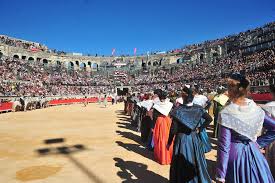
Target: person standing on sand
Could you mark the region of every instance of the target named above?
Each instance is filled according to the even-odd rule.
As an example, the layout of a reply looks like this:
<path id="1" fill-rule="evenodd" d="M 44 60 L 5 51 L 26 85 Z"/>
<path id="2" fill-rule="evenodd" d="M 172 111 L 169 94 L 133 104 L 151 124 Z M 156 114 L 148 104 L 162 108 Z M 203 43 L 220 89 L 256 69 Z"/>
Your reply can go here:
<path id="1" fill-rule="evenodd" d="M 105 108 L 107 107 L 107 95 L 104 95 L 104 99 L 103 103 Z"/>

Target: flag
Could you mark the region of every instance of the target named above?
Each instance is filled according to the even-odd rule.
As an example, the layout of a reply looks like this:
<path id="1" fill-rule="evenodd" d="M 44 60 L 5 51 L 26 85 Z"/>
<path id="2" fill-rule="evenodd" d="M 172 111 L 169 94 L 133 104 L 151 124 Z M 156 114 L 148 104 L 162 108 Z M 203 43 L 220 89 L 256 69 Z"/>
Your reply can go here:
<path id="1" fill-rule="evenodd" d="M 112 50 L 112 56 L 114 56 L 116 50 L 115 49 L 114 47 Z"/>
<path id="2" fill-rule="evenodd" d="M 134 55 L 136 55 L 137 48 L 134 48 Z"/>

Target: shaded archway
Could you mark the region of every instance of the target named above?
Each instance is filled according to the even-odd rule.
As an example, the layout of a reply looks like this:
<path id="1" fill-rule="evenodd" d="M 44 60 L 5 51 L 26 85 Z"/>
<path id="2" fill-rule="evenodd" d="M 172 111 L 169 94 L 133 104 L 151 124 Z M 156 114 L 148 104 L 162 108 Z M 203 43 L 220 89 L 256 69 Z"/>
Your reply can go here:
<path id="1" fill-rule="evenodd" d="M 48 60 L 47 59 L 43 59 L 42 63 L 43 61 L 43 65 L 47 65 L 48 64 Z"/>
<path id="2" fill-rule="evenodd" d="M 202 60 L 203 62 L 204 56 L 204 54 L 201 53 L 199 58 L 201 62 Z"/>
<path id="3" fill-rule="evenodd" d="M 4 53 L 0 52 L 0 58 L 4 55 L 2 54 Z"/>
<path id="4" fill-rule="evenodd" d="M 157 66 L 158 64 L 158 62 L 156 60 L 154 63 L 153 61 L 153 66 Z"/>
<path id="5" fill-rule="evenodd" d="M 58 59 L 56 62 L 56 66 L 59 67 L 61 67 L 61 63 Z"/>
<path id="6" fill-rule="evenodd" d="M 88 65 L 91 69 L 92 65 L 92 64 L 89 60 Z"/>
<path id="7" fill-rule="evenodd" d="M 73 62 L 69 62 L 68 64 L 68 68 L 69 70 L 73 70 L 74 68 L 74 63 Z"/>
<path id="8" fill-rule="evenodd" d="M 30 61 L 34 61 L 34 58 L 33 57 L 29 57 L 28 60 Z"/>
<path id="9" fill-rule="evenodd" d="M 86 63 L 81 63 L 80 65 L 80 69 L 85 70 L 86 70 Z"/>
<path id="10" fill-rule="evenodd" d="M 97 69 L 98 68 L 98 64 L 97 63 L 93 63 L 92 65 L 92 69 Z"/>
<path id="11" fill-rule="evenodd" d="M 75 61 L 76 66 L 80 67 L 79 66 L 79 61 Z"/>
<path id="12" fill-rule="evenodd" d="M 151 66 L 151 62 L 148 62 L 148 66 Z"/>
<path id="13" fill-rule="evenodd" d="M 18 55 L 14 55 L 13 58 L 15 59 L 19 59 L 19 56 Z"/>
<path id="14" fill-rule="evenodd" d="M 26 60 L 26 56 L 24 56 L 20 57 L 24 60 Z"/>

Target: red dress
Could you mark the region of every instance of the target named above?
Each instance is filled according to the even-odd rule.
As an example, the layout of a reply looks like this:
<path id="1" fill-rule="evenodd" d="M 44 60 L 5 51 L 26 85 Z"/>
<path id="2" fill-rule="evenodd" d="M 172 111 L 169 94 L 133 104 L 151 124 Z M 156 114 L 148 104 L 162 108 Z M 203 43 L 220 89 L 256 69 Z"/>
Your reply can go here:
<path id="1" fill-rule="evenodd" d="M 169 149 L 167 151 L 167 146 L 168 140 L 171 124 L 172 122 L 170 117 L 162 115 L 160 115 L 157 119 L 154 130 L 153 138 L 154 140 L 154 154 L 155 160 L 159 163 L 163 165 L 168 165 L 171 163 L 173 151 L 173 143 L 171 144 Z"/>

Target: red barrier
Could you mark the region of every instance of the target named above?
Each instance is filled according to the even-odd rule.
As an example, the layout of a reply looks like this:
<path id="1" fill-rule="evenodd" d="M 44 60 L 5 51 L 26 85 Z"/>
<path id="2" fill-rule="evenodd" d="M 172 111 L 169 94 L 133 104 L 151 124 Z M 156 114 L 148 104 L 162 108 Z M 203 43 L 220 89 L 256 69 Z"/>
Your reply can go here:
<path id="1" fill-rule="evenodd" d="M 47 104 L 52 105 L 57 105 L 68 104 L 81 103 L 85 102 L 86 99 L 89 103 L 94 103 L 98 102 L 98 98 L 97 97 L 93 97 L 91 98 L 86 98 L 88 99 L 83 98 L 79 99 L 62 99 L 52 100 Z M 107 101 L 110 102 L 112 101 L 112 98 L 111 97 L 107 97 Z M 105 98 L 101 98 L 102 102 L 104 99 Z"/>
<path id="2" fill-rule="evenodd" d="M 8 111 L 12 111 L 13 102 L 3 102 L 5 103 L 1 103 L 0 106 L 0 112 Z"/>
<path id="3" fill-rule="evenodd" d="M 272 96 L 271 93 L 261 94 L 257 94 L 253 93 L 255 94 L 251 94 L 251 98 L 252 97 L 254 101 L 271 101 L 272 100 Z"/>

